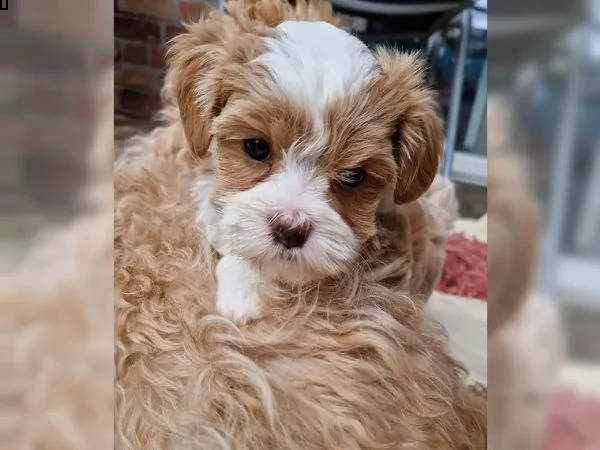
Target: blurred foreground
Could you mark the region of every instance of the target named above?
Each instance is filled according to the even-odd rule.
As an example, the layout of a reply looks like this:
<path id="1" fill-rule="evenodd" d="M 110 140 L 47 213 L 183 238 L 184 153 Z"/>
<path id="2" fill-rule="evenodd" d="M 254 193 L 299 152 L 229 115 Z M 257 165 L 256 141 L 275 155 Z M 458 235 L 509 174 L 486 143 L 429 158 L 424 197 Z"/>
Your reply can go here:
<path id="1" fill-rule="evenodd" d="M 514 195 L 514 189 L 494 190 L 492 177 L 488 185 L 489 218 L 490 250 L 490 261 L 512 252 L 510 258 L 489 267 L 490 308 L 489 315 L 488 379 L 490 390 L 489 417 L 492 449 L 534 448 L 574 450 L 600 447 L 600 434 L 591 418 L 600 415 L 600 243 L 600 131 L 600 84 L 600 2 L 507 2 L 497 9 L 491 8 L 489 25 L 490 93 L 488 100 L 489 152 L 488 160 L 490 173 L 498 171 L 498 160 L 493 154 L 493 146 L 516 155 L 521 160 L 513 170 L 504 170 L 503 175 L 516 177 L 511 185 L 521 184 L 531 192 L 533 203 L 524 202 L 525 194 Z M 523 274 L 527 274 L 532 284 L 523 290 Z M 532 230 L 530 225 L 536 216 L 540 221 L 539 228 Z M 531 261 L 531 242 L 539 245 Z M 503 228 L 509 216 L 513 225 Z M 502 301 L 494 302 L 494 290 Z M 494 330 L 495 322 L 503 322 Z"/>
<path id="2" fill-rule="evenodd" d="M 22 0 L 8 2 L 9 10 L 0 10 L 0 181 L 0 404 L 0 449 L 107 449 L 113 447 L 113 364 L 112 173 L 113 145 L 112 90 L 112 3 L 90 0 L 51 1 Z"/>

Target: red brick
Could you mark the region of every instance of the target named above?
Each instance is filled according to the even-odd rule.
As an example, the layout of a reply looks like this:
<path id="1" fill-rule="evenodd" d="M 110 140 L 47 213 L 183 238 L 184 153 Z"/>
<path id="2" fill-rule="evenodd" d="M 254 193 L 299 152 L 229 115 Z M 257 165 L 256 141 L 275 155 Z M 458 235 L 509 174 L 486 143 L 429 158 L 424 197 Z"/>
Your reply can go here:
<path id="1" fill-rule="evenodd" d="M 151 46 L 149 50 L 150 56 L 150 66 L 160 69 L 164 69 L 166 66 L 165 54 L 166 52 L 164 46 Z"/>
<path id="2" fill-rule="evenodd" d="M 141 42 L 158 43 L 160 40 L 160 29 L 157 24 L 143 20 L 118 17 L 116 17 L 114 21 L 114 31 L 115 37 Z"/>
<path id="3" fill-rule="evenodd" d="M 114 61 L 119 61 L 121 57 L 121 52 L 119 43 L 116 39 L 114 42 Z"/>
<path id="4" fill-rule="evenodd" d="M 114 86 L 114 109 L 115 111 L 119 111 L 122 109 L 120 99 L 121 99 L 122 91 L 118 86 Z"/>
<path id="5" fill-rule="evenodd" d="M 167 25 L 165 31 L 165 41 L 169 41 L 170 40 L 174 37 L 187 31 L 184 27 L 171 25 Z"/>
<path id="6" fill-rule="evenodd" d="M 173 0 L 118 0 L 118 6 L 119 10 L 126 13 L 142 15 L 163 20 L 174 20 L 177 18 Z"/>
<path id="7" fill-rule="evenodd" d="M 152 92 L 160 90 L 161 84 L 161 79 L 160 74 L 153 70 L 146 67 L 120 64 L 115 67 L 114 76 L 115 76 L 114 83 L 120 86 L 140 89 Z"/>
<path id="8" fill-rule="evenodd" d="M 159 110 L 161 106 L 160 96 L 156 94 L 143 93 L 129 90 L 123 90 L 120 96 L 120 102 L 122 109 L 139 116 L 149 117 Z"/>
<path id="9" fill-rule="evenodd" d="M 148 64 L 149 57 L 148 56 L 148 50 L 145 44 L 134 43 L 126 42 L 121 42 L 121 60 L 130 63 L 144 65 Z"/>
<path id="10" fill-rule="evenodd" d="M 181 1 L 179 5 L 179 9 L 180 15 L 181 20 L 185 22 L 195 22 L 199 20 L 210 8 L 208 5 L 200 3 L 194 3 L 186 1 Z"/>

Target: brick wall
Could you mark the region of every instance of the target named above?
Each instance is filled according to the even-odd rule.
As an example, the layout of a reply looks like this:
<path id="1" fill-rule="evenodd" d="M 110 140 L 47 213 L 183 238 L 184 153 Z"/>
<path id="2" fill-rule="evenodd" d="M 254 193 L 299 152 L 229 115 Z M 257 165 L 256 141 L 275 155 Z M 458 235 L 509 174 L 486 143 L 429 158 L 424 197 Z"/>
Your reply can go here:
<path id="1" fill-rule="evenodd" d="M 149 118 L 160 106 L 160 90 L 165 70 L 164 52 L 166 42 L 182 31 L 181 22 L 196 20 L 209 8 L 216 7 L 219 0 L 115 0 L 114 32 L 115 36 L 115 112 L 129 116 L 143 118 Z"/>
<path id="2" fill-rule="evenodd" d="M 111 5 L 95 0 L 61 0 L 59 7 L 54 2 L 26 0 L 18 1 L 10 0 L 8 11 L 0 11 L 0 128 L 0 140 L 2 144 L 0 155 L 0 217 L 19 217 L 32 214 L 68 213 L 77 207 L 77 196 L 84 182 L 89 141 L 96 124 L 95 100 L 99 74 L 112 70 L 112 58 L 113 22 Z M 3 229 L 0 222 L 0 240 Z"/>

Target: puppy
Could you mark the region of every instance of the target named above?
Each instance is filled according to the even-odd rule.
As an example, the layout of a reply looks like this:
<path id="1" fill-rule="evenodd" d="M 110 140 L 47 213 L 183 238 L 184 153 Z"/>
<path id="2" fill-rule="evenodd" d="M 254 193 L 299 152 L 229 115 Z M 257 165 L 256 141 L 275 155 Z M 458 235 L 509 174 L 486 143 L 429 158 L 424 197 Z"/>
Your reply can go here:
<path id="1" fill-rule="evenodd" d="M 130 143 L 115 165 L 115 247 L 117 407 L 115 416 L 118 448 L 270 449 L 281 448 L 295 450 L 402 448 L 429 449 L 479 449 L 485 447 L 485 399 L 465 386 L 465 371 L 449 355 L 442 329 L 428 319 L 416 302 L 399 292 L 393 269 L 369 274 L 374 262 L 384 267 L 393 261 L 391 254 L 377 260 L 378 218 L 388 215 L 389 241 L 418 235 L 422 244 L 435 246 L 439 242 L 411 223 L 435 207 L 450 210 L 444 182 L 415 203 L 434 180 L 441 143 L 441 132 L 431 93 L 424 88 L 416 58 L 383 51 L 373 54 L 348 35 L 330 25 L 309 20 L 330 20 L 328 3 L 268 1 L 229 3 L 230 16 L 212 14 L 174 42 L 165 89 L 164 125 Z M 410 225 L 394 237 L 390 222 L 400 205 L 415 205 L 415 216 L 402 212 Z M 442 230 L 445 222 L 417 220 Z M 317 45 L 326 39 L 332 49 Z"/>
<path id="2" fill-rule="evenodd" d="M 388 50 L 370 51 L 360 40 L 328 22 L 287 20 L 283 10 L 278 21 L 271 13 L 268 23 L 243 18 L 240 3 L 232 3 L 232 17 L 213 14 L 207 20 L 188 26 L 188 32 L 174 39 L 169 52 L 170 79 L 176 95 L 184 132 L 193 153 L 198 159 L 210 155 L 213 168 L 197 180 L 195 194 L 199 207 L 197 218 L 221 258 L 216 269 L 218 283 L 217 308 L 222 314 L 242 323 L 261 315 L 261 298 L 279 295 L 272 290 L 299 288 L 337 277 L 349 270 L 363 271 L 381 262 L 378 229 L 396 215 L 411 214 L 425 223 L 423 204 L 414 205 L 405 212 L 394 207 L 416 201 L 432 185 L 438 166 L 442 144 L 442 129 L 433 94 L 425 86 L 422 62 L 415 56 Z M 424 235 L 395 237 L 418 248 L 431 232 L 423 222 Z M 429 295 L 436 277 L 434 270 L 422 292 L 404 292 Z M 428 260 L 427 249 L 421 249 L 423 262 Z M 390 266 L 378 269 L 380 273 L 391 270 Z"/>
<path id="3" fill-rule="evenodd" d="M 540 233 L 540 221 L 537 203 L 530 192 L 526 183 L 527 177 L 523 167 L 524 162 L 511 151 L 510 109 L 503 99 L 490 97 L 488 104 L 489 120 L 494 122 L 490 130 L 488 153 L 489 163 L 489 272 L 488 349 L 489 421 L 490 425 L 489 448 L 494 450 L 533 449 L 539 447 L 546 417 L 545 408 L 559 371 L 563 347 L 563 338 L 555 302 L 534 291 L 534 282 L 537 270 Z"/>

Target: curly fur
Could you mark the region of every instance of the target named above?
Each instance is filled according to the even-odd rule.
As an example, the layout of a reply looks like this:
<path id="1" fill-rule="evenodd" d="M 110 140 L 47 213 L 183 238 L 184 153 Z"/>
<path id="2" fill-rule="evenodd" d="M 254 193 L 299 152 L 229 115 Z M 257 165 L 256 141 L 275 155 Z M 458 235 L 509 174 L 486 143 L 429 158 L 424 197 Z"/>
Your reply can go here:
<path id="1" fill-rule="evenodd" d="M 268 293 L 274 297 L 260 320 L 240 325 L 217 314 L 215 306 L 217 254 L 212 250 L 202 230 L 196 224 L 192 188 L 199 175 L 212 172 L 210 161 L 196 159 L 197 150 L 190 149 L 173 98 L 177 87 L 172 77 L 166 78 L 164 125 L 130 143 L 115 167 L 115 246 L 117 406 L 116 425 L 118 448 L 133 449 L 191 448 L 196 449 L 470 449 L 486 448 L 485 397 L 466 386 L 464 369 L 449 356 L 443 330 L 424 315 L 423 310 L 397 287 L 432 290 L 430 284 L 438 274 L 439 256 L 455 210 L 451 188 L 435 183 L 423 200 L 387 211 L 387 219 L 381 220 L 380 246 L 365 252 L 363 264 L 336 279 Z M 275 23 L 281 16 L 310 20 L 331 12 L 328 3 L 299 1 L 294 9 L 284 1 L 239 1 L 229 3 L 233 18 L 241 22 L 268 17 Z M 394 264 L 394 251 L 398 259 L 406 258 L 410 267 L 399 265 L 379 273 L 370 271 L 376 262 L 385 267 Z M 422 243 L 384 253 L 388 243 L 406 241 Z M 405 276 L 411 269 L 415 275 Z"/>
<path id="2" fill-rule="evenodd" d="M 188 163 L 186 147 L 163 157 L 153 152 L 159 129 L 146 142 L 134 167 L 127 167 L 127 159 L 119 161 L 115 179 L 117 202 L 115 230 L 115 282 L 119 296 L 116 307 L 118 400 L 117 427 L 124 448 L 169 448 L 168 443 L 188 444 L 193 448 L 272 448 L 307 449 L 338 448 L 411 448 L 483 448 L 485 436 L 485 402 L 464 387 L 464 370 L 449 357 L 442 334 L 408 298 L 375 282 L 365 282 L 355 272 L 333 284 L 321 284 L 306 292 L 299 292 L 272 309 L 260 322 L 240 327 L 215 314 L 214 259 L 194 221 L 193 204 L 189 194 L 196 167 Z"/>
<path id="3" fill-rule="evenodd" d="M 453 184 L 445 178 L 438 176 L 426 194 L 417 200 L 403 205 L 396 205 L 380 211 L 377 216 L 377 236 L 371 243 L 372 248 L 364 250 L 371 256 L 367 258 L 369 268 L 367 275 L 371 281 L 378 282 L 391 289 L 409 294 L 412 299 L 420 305 L 424 304 L 429 298 L 439 281 L 445 258 L 445 249 L 449 233 L 458 214 L 458 205 Z"/>

